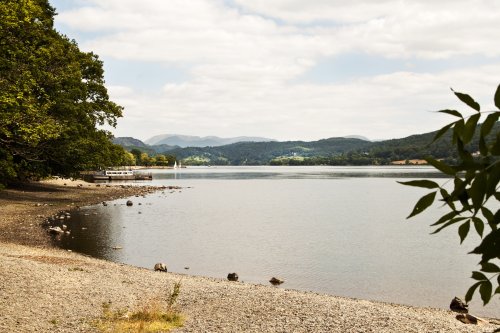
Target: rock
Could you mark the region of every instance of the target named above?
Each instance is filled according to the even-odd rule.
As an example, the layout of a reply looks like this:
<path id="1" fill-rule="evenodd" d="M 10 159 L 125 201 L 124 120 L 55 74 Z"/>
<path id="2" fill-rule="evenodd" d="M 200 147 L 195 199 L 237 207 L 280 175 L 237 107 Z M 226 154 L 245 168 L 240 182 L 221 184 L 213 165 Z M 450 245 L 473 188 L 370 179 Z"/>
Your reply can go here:
<path id="1" fill-rule="evenodd" d="M 167 272 L 167 266 L 163 263 L 156 263 L 154 267 L 154 270 L 157 271 Z"/>
<path id="2" fill-rule="evenodd" d="M 237 273 L 230 273 L 227 275 L 227 279 L 230 281 L 238 281 L 239 278 Z"/>
<path id="3" fill-rule="evenodd" d="M 130 200 L 129 199 L 126 203 L 127 206 L 132 206 L 133 204 L 134 203 Z"/>
<path id="4" fill-rule="evenodd" d="M 118 246 L 113 246 L 112 249 L 117 250 L 121 249 L 124 247 Z"/>
<path id="5" fill-rule="evenodd" d="M 465 324 L 472 324 L 476 325 L 480 324 L 487 323 L 487 321 L 481 318 L 465 313 L 466 314 L 460 314 L 456 316 L 456 319 L 460 321 Z"/>
<path id="6" fill-rule="evenodd" d="M 102 204 L 103 206 L 107 206 L 108 205 L 107 202 L 103 201 Z"/>
<path id="7" fill-rule="evenodd" d="M 68 227 L 66 226 L 68 225 L 62 225 L 62 230 L 65 231 L 66 231 Z"/>
<path id="8" fill-rule="evenodd" d="M 64 233 L 64 232 L 60 227 L 56 226 L 57 227 L 51 227 L 47 230 L 49 230 L 49 233 L 56 235 Z"/>
<path id="9" fill-rule="evenodd" d="M 284 280 L 274 277 L 273 277 L 268 281 L 272 284 L 275 285 L 279 285 L 285 282 Z"/>
<path id="10" fill-rule="evenodd" d="M 450 304 L 450 309 L 455 312 L 462 313 L 468 313 L 468 305 L 459 298 L 458 297 L 454 297 Z"/>

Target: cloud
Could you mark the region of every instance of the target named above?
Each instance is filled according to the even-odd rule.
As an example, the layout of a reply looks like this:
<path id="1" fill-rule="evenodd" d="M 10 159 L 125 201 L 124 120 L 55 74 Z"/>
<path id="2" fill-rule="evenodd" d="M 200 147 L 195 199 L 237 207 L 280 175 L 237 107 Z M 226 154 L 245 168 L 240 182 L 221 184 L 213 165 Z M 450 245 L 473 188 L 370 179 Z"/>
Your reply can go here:
<path id="1" fill-rule="evenodd" d="M 135 75 L 140 78 L 140 64 L 158 64 L 187 71 L 182 80 L 161 76 L 149 79 L 159 84 L 147 89 L 110 87 L 111 96 L 126 107 L 124 119 L 120 120 L 116 135 L 134 135 L 142 138 L 167 132 L 203 135 L 259 135 L 284 139 L 310 139 L 353 134 L 361 134 L 372 138 L 395 137 L 432 130 L 449 120 L 425 111 L 450 106 L 454 101 L 448 87 L 454 84 L 464 84 L 456 89 L 491 99 L 490 87 L 495 87 L 500 73 L 499 66 L 475 63 L 450 70 L 431 68 L 414 73 L 408 70 L 391 72 L 365 70 L 366 74 L 326 84 L 308 76 L 307 83 L 302 79 L 307 71 L 321 72 L 322 59 L 333 59 L 337 56 L 356 53 L 401 61 L 418 59 L 455 61 L 465 56 L 500 57 L 496 24 L 500 19 L 500 3 L 492 1 L 474 2 L 473 6 L 466 0 L 448 1 L 355 1 L 319 0 L 315 1 L 289 0 L 264 1 L 260 0 L 193 0 L 187 1 L 131 0 L 87 1 L 78 7 L 63 11 L 56 19 L 62 27 L 82 34 L 81 48 L 93 51 L 111 61 L 136 64 Z M 106 80 L 122 86 L 127 85 L 117 77 Z M 367 64 L 359 63 L 361 73 Z"/>

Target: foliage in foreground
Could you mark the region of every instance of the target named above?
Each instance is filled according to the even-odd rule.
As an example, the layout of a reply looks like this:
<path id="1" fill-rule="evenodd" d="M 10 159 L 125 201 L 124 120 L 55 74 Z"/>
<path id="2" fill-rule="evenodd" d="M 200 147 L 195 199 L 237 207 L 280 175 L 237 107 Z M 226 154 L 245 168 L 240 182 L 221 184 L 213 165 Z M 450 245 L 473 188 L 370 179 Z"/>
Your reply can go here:
<path id="1" fill-rule="evenodd" d="M 183 325 L 183 317 L 175 308 L 175 304 L 180 293 L 180 282 L 176 282 L 171 290 L 167 295 L 166 306 L 163 306 L 159 299 L 151 299 L 136 311 L 130 312 L 123 310 L 111 311 L 111 303 L 103 303 L 103 317 L 96 323 L 96 327 L 103 333 L 143 333 L 166 332 Z"/>
<path id="2" fill-rule="evenodd" d="M 1 0 L 0 5 L 0 183 L 5 183 L 11 180 L 19 180 L 42 177 L 48 175 L 72 176 L 81 170 L 120 164 L 128 157 L 120 146 L 113 145 L 110 140 L 110 133 L 96 127 L 107 124 L 115 127 L 117 118 L 122 116 L 122 108 L 110 100 L 104 84 L 102 63 L 95 54 L 80 51 L 76 43 L 54 30 L 54 21 L 55 11 L 46 0 Z"/>
<path id="3" fill-rule="evenodd" d="M 500 257 L 500 211 L 499 207 L 500 195 L 498 185 L 500 178 L 500 130 L 488 136 L 500 118 L 500 111 L 482 111 L 479 104 L 469 95 L 457 92 L 453 92 L 459 99 L 475 111 L 472 115 L 465 117 L 458 111 L 449 109 L 438 111 L 458 118 L 457 120 L 440 129 L 434 137 L 434 141 L 439 140 L 447 131 L 452 131 L 452 141 L 460 160 L 455 164 L 448 164 L 432 158 L 427 158 L 426 161 L 442 173 L 453 179 L 453 186 L 445 184 L 441 185 L 431 180 L 418 180 L 401 183 L 405 185 L 431 189 L 431 192 L 419 199 L 408 219 L 422 212 L 434 203 L 437 197 L 448 208 L 448 212 L 432 225 L 437 229 L 432 233 L 437 233 L 445 228 L 454 225 L 458 225 L 458 233 L 462 243 L 473 227 L 481 239 L 480 244 L 472 250 L 471 254 L 481 255 L 480 270 L 472 272 L 472 277 L 476 282 L 470 287 L 465 296 L 466 303 L 470 301 L 478 288 L 484 306 L 488 303 L 495 294 L 500 294 L 500 268 L 498 264 Z M 479 152 L 470 151 L 470 143 L 477 130 L 479 135 Z M 494 96 L 495 106 L 500 110 L 500 84 Z M 482 116 L 486 116 L 482 124 L 477 126 Z"/>

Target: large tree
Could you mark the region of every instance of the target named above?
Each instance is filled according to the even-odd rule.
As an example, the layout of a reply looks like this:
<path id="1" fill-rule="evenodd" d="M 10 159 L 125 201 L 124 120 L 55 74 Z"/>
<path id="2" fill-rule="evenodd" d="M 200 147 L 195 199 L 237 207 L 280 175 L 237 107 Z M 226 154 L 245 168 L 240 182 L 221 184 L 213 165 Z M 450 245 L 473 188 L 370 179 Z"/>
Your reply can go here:
<path id="1" fill-rule="evenodd" d="M 107 124 L 115 126 L 117 117 L 121 116 L 122 108 L 110 100 L 104 84 L 102 63 L 95 54 L 80 51 L 76 43 L 54 29 L 53 22 L 55 11 L 46 0 L 2 0 L 0 4 L 0 183 L 13 179 L 18 179 L 49 174 L 72 175 L 82 169 L 113 165 L 123 157 L 123 151 L 110 142 L 110 133 L 96 127 Z"/>

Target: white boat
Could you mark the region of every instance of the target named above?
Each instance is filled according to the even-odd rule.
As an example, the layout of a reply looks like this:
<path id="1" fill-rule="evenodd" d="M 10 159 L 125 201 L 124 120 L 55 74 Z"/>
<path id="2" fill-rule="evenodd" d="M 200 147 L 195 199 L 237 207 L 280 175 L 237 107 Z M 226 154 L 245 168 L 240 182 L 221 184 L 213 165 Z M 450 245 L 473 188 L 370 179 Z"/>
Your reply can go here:
<path id="1" fill-rule="evenodd" d="M 115 170 L 106 170 L 105 172 L 104 170 L 104 175 L 108 177 L 109 180 L 131 180 L 135 179 L 135 175 L 134 175 L 133 171 L 127 170 L 119 170 L 121 171 Z"/>
<path id="2" fill-rule="evenodd" d="M 174 164 L 174 169 L 177 169 L 178 168 L 176 160 Z"/>

